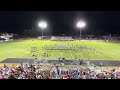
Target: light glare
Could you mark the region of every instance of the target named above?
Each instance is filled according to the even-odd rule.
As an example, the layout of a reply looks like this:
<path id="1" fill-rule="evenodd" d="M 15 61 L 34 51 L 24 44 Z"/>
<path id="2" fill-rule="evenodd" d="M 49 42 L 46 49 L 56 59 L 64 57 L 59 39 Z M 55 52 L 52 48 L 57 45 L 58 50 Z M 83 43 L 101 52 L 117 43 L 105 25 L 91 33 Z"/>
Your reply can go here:
<path id="1" fill-rule="evenodd" d="M 47 27 L 47 23 L 44 21 L 42 21 L 38 23 L 38 25 L 39 27 L 44 29 L 45 28 Z"/>
<path id="2" fill-rule="evenodd" d="M 78 28 L 82 28 L 86 26 L 86 23 L 82 21 L 79 21 L 79 23 L 78 21 L 76 25 Z"/>

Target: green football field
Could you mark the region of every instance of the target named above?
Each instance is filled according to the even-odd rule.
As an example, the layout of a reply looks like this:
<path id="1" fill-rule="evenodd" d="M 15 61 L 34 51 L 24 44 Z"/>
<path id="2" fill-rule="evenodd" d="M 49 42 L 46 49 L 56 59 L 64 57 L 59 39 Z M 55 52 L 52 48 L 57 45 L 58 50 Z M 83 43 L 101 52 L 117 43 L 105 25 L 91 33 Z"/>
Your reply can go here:
<path id="1" fill-rule="evenodd" d="M 120 60 L 120 45 L 119 43 L 101 42 L 89 42 L 71 41 L 55 41 L 45 40 L 41 40 L 33 39 L 35 40 L 29 39 L 22 39 L 18 40 L 15 40 L 11 42 L 8 42 L 0 43 L 0 61 L 1 61 L 7 58 L 33 58 L 32 55 L 33 53 L 36 54 L 39 59 L 44 58 L 49 59 L 53 59 L 63 57 L 69 59 L 76 59 L 93 60 Z M 35 48 L 35 49 L 33 48 L 34 46 Z"/>

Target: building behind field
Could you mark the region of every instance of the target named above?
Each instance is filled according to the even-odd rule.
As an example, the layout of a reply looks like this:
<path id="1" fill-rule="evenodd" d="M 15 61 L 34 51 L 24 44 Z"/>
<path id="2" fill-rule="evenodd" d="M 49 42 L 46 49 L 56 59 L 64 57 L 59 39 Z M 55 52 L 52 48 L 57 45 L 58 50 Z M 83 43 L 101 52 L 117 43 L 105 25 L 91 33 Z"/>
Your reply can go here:
<path id="1" fill-rule="evenodd" d="M 51 39 L 53 41 L 73 41 L 74 39 L 70 36 L 52 36 Z"/>

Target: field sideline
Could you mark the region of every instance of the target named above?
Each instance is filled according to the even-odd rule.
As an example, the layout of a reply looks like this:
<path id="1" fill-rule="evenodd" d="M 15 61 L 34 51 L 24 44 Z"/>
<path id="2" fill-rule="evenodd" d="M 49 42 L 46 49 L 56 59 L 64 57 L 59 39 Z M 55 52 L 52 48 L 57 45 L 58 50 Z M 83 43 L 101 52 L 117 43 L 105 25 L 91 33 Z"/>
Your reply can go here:
<path id="1" fill-rule="evenodd" d="M 19 40 L 15 40 L 12 42 L 10 42 L 0 43 L 0 61 L 1 61 L 7 58 L 32 58 L 31 49 L 31 47 L 37 47 L 38 51 L 38 53 L 37 54 L 39 59 L 44 58 L 51 59 L 55 58 L 64 57 L 69 59 L 73 59 L 78 58 L 76 59 L 93 60 L 115 60 L 119 61 L 120 59 L 120 44 L 116 43 L 104 42 L 87 42 L 71 41 L 52 41 L 32 39 L 21 39 Z M 51 47 L 55 46 L 56 45 L 68 45 L 74 47 L 75 51 L 69 50 L 48 50 L 42 48 L 46 46 Z M 89 49 L 78 49 L 79 46 L 86 46 L 84 47 Z M 48 55 L 48 57 L 43 57 L 44 52 L 46 52 Z"/>

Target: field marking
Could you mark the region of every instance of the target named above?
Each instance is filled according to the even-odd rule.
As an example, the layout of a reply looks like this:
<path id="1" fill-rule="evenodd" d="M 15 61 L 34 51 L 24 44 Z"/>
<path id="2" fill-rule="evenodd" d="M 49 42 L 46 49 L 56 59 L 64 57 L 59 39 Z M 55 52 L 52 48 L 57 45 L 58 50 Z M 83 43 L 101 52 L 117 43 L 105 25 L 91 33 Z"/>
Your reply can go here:
<path id="1" fill-rule="evenodd" d="M 12 52 L 6 52 L 9 53 L 14 53 Z"/>
<path id="2" fill-rule="evenodd" d="M 27 53 L 31 53 L 29 52 L 24 52 Z"/>
<path id="3" fill-rule="evenodd" d="M 82 53 L 77 53 L 79 59 L 81 59 L 81 55 L 80 54 Z"/>
<path id="4" fill-rule="evenodd" d="M 19 55 L 15 53 L 16 54 L 11 54 L 14 55 Z"/>
<path id="5" fill-rule="evenodd" d="M 69 51 L 70 54 L 73 60 L 73 54 L 72 56 L 71 51 Z"/>
<path id="6" fill-rule="evenodd" d="M 51 58 L 52 60 L 52 56 L 55 54 L 53 53 L 52 53 Z M 51 50 L 51 52 L 52 52 L 52 51 Z"/>
<path id="7" fill-rule="evenodd" d="M 21 51 L 26 51 L 22 49 L 23 50 L 18 50 Z"/>
<path id="8" fill-rule="evenodd" d="M 95 54 L 100 56 L 100 59 L 104 59 L 104 58 L 103 54 L 100 54 L 104 51 L 99 51 L 99 53 L 95 53 Z"/>
<path id="9" fill-rule="evenodd" d="M 61 56 L 62 58 L 62 52 L 60 52 Z"/>
<path id="10" fill-rule="evenodd" d="M 111 53 L 114 54 L 118 54 L 116 53 Z"/>
<path id="11" fill-rule="evenodd" d="M 83 50 L 82 56 L 83 54 L 82 59 L 85 60 L 84 56 L 85 56 L 84 51 Z"/>
<path id="12" fill-rule="evenodd" d="M 100 53 L 96 53 L 94 54 L 99 55 L 100 58 L 103 59 L 103 57 Z"/>
<path id="13" fill-rule="evenodd" d="M 103 57 L 98 50 L 99 53 L 96 53 L 96 51 L 94 52 L 93 53 L 94 56 L 97 55 L 102 59 L 103 59 Z M 97 58 L 93 57 L 95 58 L 92 59 L 99 59 Z"/>
<path id="14" fill-rule="evenodd" d="M 86 59 L 82 56 L 84 56 L 83 52 L 85 52 L 81 49 L 79 51 L 81 60 L 82 59 Z"/>
<path id="15" fill-rule="evenodd" d="M 95 53 L 93 51 L 87 51 L 89 56 L 90 56 L 89 61 L 90 59 L 95 59 L 95 57 L 94 57 Z M 92 55 L 89 54 L 92 53 Z M 93 55 L 93 56 L 92 55 Z"/>
<path id="16" fill-rule="evenodd" d="M 87 51 L 89 56 L 89 59 L 88 60 L 92 59 L 92 55 L 89 54 L 92 52 Z"/>
<path id="17" fill-rule="evenodd" d="M 81 60 L 81 52 L 79 48 L 79 52 L 76 54 L 80 54 L 78 56 Z"/>
<path id="18" fill-rule="evenodd" d="M 47 50 L 44 51 L 48 54 Z M 47 60 L 47 57 L 44 58 Z"/>

